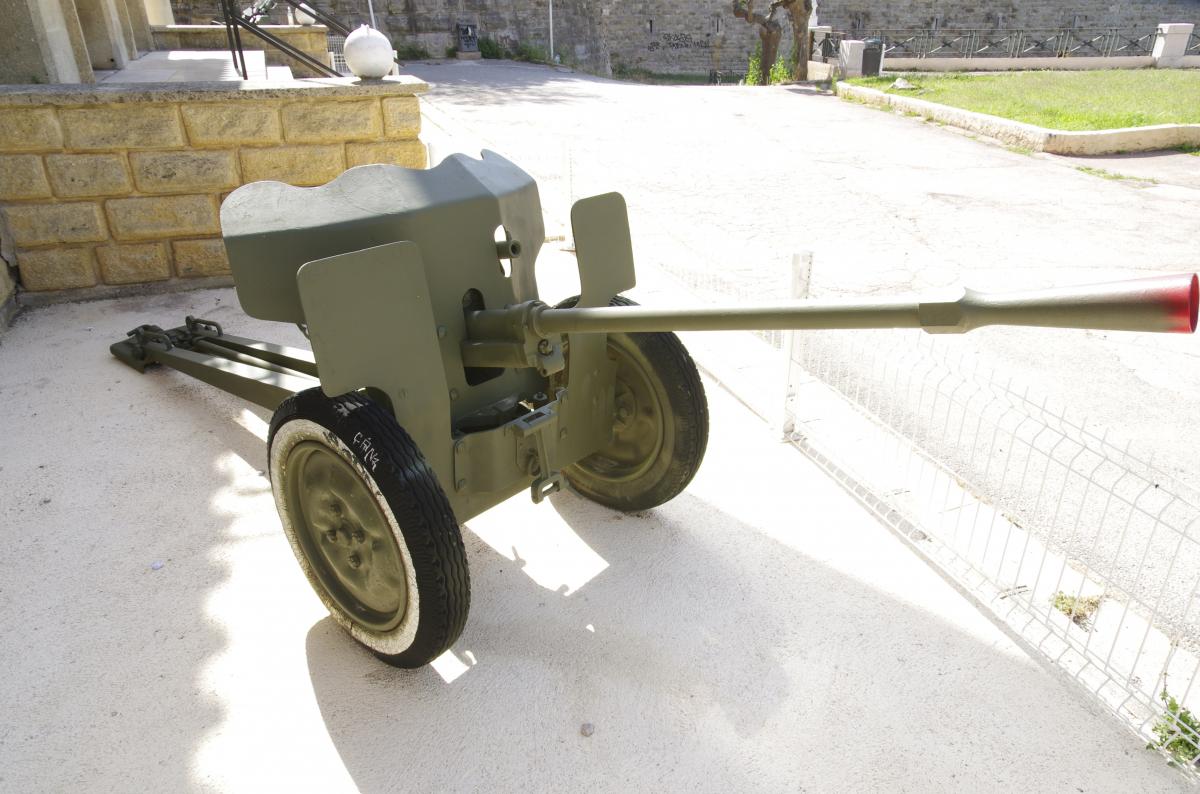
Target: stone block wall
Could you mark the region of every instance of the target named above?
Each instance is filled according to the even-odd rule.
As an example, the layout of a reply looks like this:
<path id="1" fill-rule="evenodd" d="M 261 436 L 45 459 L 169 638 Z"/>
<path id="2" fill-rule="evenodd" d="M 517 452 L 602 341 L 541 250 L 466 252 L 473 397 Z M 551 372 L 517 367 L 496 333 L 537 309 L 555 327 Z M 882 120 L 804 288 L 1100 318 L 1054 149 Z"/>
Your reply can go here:
<path id="1" fill-rule="evenodd" d="M 426 85 L 408 76 L 367 85 L 347 79 L 264 84 L 216 83 L 150 88 L 133 84 L 106 86 L 0 86 L 0 249 L 0 255 L 16 272 L 21 289 L 34 292 L 110 287 L 228 275 L 229 270 L 219 227 L 219 202 L 237 186 L 256 180 L 277 180 L 301 186 L 322 185 L 350 167 L 373 162 L 425 168 L 426 148 L 418 138 L 420 115 L 417 96 Z M 5 274 L 0 264 L 0 308 L 5 304 Z"/>
<path id="2" fill-rule="evenodd" d="M 623 67 L 666 73 L 705 73 L 712 69 L 742 72 L 758 41 L 756 28 L 733 16 L 730 0 L 555 0 L 555 49 L 564 62 L 601 75 Z M 1120 5 L 1107 0 L 1077 0 L 1071 4 L 1008 0 L 984 5 L 970 0 L 893 0 L 818 0 L 818 22 L 839 31 L 863 33 L 877 29 L 926 29 L 936 23 L 943 28 L 1047 28 L 1113 26 L 1150 32 L 1161 22 L 1200 22 L 1200 0 L 1138 0 Z M 511 48 L 520 42 L 548 50 L 548 0 L 463 0 L 455 6 L 433 0 L 377 0 L 374 5 L 378 25 L 397 43 L 418 43 L 438 58 L 452 42 L 455 22 L 478 24 L 480 35 L 493 38 Z M 320 7 L 351 26 L 369 22 L 367 0 L 320 0 Z M 203 22 L 219 14 L 217 0 L 171 0 L 177 20 Z M 789 56 L 791 35 L 785 13 L 777 16 L 784 28 L 781 52 Z M 755 8 L 765 10 L 769 0 L 757 0 Z"/>
<path id="3" fill-rule="evenodd" d="M 609 0 L 605 23 L 607 49 L 615 70 L 621 66 L 644 69 L 654 72 L 703 74 L 711 70 L 746 72 L 749 56 L 759 43 L 758 27 L 733 16 L 730 3 L 725 0 L 694 0 L 679 4 L 660 2 L 631 3 Z M 780 10 L 776 17 L 784 27 L 779 51 L 787 58 L 791 49 L 791 31 L 787 15 Z M 759 0 L 753 6 L 764 13 L 769 5 L 768 0 Z"/>
<path id="4" fill-rule="evenodd" d="M 489 37 L 512 50 L 522 44 L 549 51 L 549 0 L 466 0 L 454 5 L 428 0 L 378 0 L 374 5 L 376 23 L 392 40 L 395 45 L 409 44 L 422 46 L 434 57 L 443 57 L 447 48 L 455 44 L 454 31 L 456 23 L 477 24 L 481 36 Z M 565 63 L 572 63 L 593 72 L 604 73 L 609 58 L 603 40 L 604 18 L 592 0 L 554 0 L 555 49 Z M 316 5 L 352 29 L 371 22 L 367 0 L 321 0 Z M 171 0 L 176 22 L 204 25 L 211 19 L 220 17 L 219 3 L 215 0 Z M 278 7 L 272 13 L 272 21 L 283 19 Z"/>

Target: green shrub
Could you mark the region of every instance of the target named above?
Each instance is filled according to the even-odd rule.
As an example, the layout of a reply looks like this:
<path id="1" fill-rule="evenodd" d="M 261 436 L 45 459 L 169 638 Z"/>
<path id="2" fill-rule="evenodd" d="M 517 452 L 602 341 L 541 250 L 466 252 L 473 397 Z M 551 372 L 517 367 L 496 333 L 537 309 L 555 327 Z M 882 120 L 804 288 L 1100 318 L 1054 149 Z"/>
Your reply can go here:
<path id="1" fill-rule="evenodd" d="M 547 63 L 549 58 L 545 50 L 535 46 L 523 43 L 520 43 L 512 56 L 514 60 L 519 61 L 535 63 Z"/>
<path id="2" fill-rule="evenodd" d="M 447 46 L 444 53 L 446 58 L 455 58 L 457 54 L 457 47 L 452 45 L 451 46 Z"/>
<path id="3" fill-rule="evenodd" d="M 775 62 L 771 67 L 769 73 L 769 82 L 773 85 L 783 83 L 791 79 L 791 70 L 787 62 L 781 53 Z"/>
<path id="4" fill-rule="evenodd" d="M 394 44 L 398 59 L 402 61 L 421 60 L 427 59 L 431 57 L 427 49 L 419 44 L 403 42 L 398 44 Z"/>
<path id="5" fill-rule="evenodd" d="M 710 83 L 709 74 L 685 73 L 662 73 L 651 71 L 641 67 L 633 67 L 616 60 L 612 65 L 612 75 L 614 79 L 657 85 L 701 85 Z"/>
<path id="6" fill-rule="evenodd" d="M 1166 712 L 1152 728 L 1158 741 L 1158 747 L 1168 752 L 1177 763 L 1184 764 L 1193 763 L 1200 751 L 1197 745 L 1197 737 L 1200 733 L 1200 721 L 1186 708 L 1182 707 L 1174 697 L 1164 688 L 1161 694 L 1161 698 L 1166 708 Z"/>
<path id="7" fill-rule="evenodd" d="M 1053 607 L 1061 612 L 1072 620 L 1075 624 L 1085 628 L 1090 626 L 1092 619 L 1099 608 L 1102 600 L 1102 596 L 1092 596 L 1086 597 L 1069 595 L 1060 590 L 1051 599 Z"/>
<path id="8" fill-rule="evenodd" d="M 478 45 L 482 58 L 487 59 L 500 59 L 504 57 L 504 51 L 501 45 L 496 41 L 489 37 L 483 37 L 478 39 Z"/>
<path id="9" fill-rule="evenodd" d="M 748 70 L 745 79 L 745 85 L 759 85 L 762 55 L 762 47 L 760 41 L 756 47 L 748 62 Z"/>

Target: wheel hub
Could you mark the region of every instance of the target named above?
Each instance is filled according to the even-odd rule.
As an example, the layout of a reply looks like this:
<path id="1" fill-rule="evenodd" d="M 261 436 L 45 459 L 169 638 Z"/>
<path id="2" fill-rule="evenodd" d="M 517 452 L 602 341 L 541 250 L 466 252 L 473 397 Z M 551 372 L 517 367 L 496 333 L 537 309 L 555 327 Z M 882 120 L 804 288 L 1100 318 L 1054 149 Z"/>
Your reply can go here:
<path id="1" fill-rule="evenodd" d="M 313 569 L 328 593 L 345 612 L 364 626 L 381 631 L 395 627 L 403 617 L 407 603 L 407 585 L 402 558 L 390 525 L 361 476 L 341 457 L 328 447 L 315 441 L 302 441 L 289 451 L 285 462 L 283 481 L 286 497 L 297 531 L 297 536 Z"/>
<path id="2" fill-rule="evenodd" d="M 654 387 L 650 376 L 638 362 L 615 346 L 610 345 L 609 352 L 616 359 L 617 369 L 615 377 L 613 439 L 607 447 L 579 463 L 589 471 L 610 481 L 634 480 L 655 464 L 665 440 L 665 413 L 661 399 Z"/>

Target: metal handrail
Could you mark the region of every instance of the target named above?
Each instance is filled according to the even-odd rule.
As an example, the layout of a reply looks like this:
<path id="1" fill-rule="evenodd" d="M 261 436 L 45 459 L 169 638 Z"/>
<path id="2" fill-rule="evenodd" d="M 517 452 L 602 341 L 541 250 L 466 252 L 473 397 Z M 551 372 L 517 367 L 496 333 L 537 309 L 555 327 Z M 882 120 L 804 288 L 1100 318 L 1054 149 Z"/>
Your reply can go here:
<path id="1" fill-rule="evenodd" d="M 244 29 L 288 55 L 305 64 L 320 74 L 331 77 L 343 76 L 340 72 L 258 26 L 252 19 L 248 19 L 236 8 L 235 0 L 220 0 L 229 45 L 235 68 L 244 80 L 248 78 L 240 32 Z M 303 0 L 281 0 L 298 11 L 314 18 L 336 34 L 345 37 L 352 33 L 349 27 L 311 3 Z M 257 9 L 274 5 L 275 0 L 262 0 L 253 7 Z M 393 63 L 399 63 L 398 59 L 393 59 Z"/>
<path id="2" fill-rule="evenodd" d="M 269 32 L 264 30 L 251 20 L 244 17 L 234 4 L 234 0 L 221 0 L 221 7 L 234 66 L 244 80 L 248 80 L 248 75 L 240 32 L 245 30 L 284 53 L 304 64 L 318 73 L 330 77 L 342 76 L 327 65 Z M 308 6 L 301 8 L 301 4 L 290 0 L 283 1 L 323 21 L 331 20 L 339 31 L 347 30 L 343 25 L 330 17 Z"/>

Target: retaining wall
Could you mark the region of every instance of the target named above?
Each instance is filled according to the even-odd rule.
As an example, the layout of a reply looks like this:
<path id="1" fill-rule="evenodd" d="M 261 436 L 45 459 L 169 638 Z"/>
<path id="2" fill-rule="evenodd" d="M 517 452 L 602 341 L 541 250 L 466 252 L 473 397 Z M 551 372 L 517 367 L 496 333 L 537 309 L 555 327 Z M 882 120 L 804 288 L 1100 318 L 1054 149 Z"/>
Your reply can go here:
<path id="1" fill-rule="evenodd" d="M 602 75 L 622 66 L 666 73 L 704 73 L 711 69 L 743 71 L 758 41 L 755 27 L 733 16 L 730 0 L 556 0 L 554 6 L 555 49 L 565 62 Z M 927 29 L 936 23 L 942 28 L 1053 28 L 1111 26 L 1152 32 L 1160 22 L 1191 22 L 1200 25 L 1200 0 L 1146 0 L 1117 5 L 1108 0 L 1078 0 L 1073 4 L 1037 3 L 1026 0 L 1005 0 L 985 5 L 965 0 L 922 0 L 882 2 L 875 0 L 818 0 L 818 22 L 843 32 L 863 32 L 873 29 Z M 439 58 L 452 43 L 455 22 L 478 24 L 480 36 L 491 37 L 510 47 L 522 42 L 548 51 L 549 27 L 548 0 L 467 0 L 455 6 L 431 0 L 381 0 L 374 2 L 377 24 L 398 43 L 417 42 Z M 172 0 L 177 21 L 203 24 L 220 15 L 217 0 Z M 369 21 L 367 0 L 321 0 L 320 7 L 352 27 Z M 777 16 L 784 27 L 781 51 L 790 54 L 790 27 L 785 13 Z M 769 0 L 756 0 L 755 9 L 765 12 Z"/>
<path id="2" fill-rule="evenodd" d="M 355 164 L 382 163 L 426 167 L 426 149 L 418 139 L 420 116 L 417 96 L 427 86 L 413 77 L 396 77 L 368 85 L 340 79 L 269 83 L 195 83 L 168 90 L 130 84 L 96 86 L 0 86 L 0 256 L 15 269 L 22 290 L 37 293 L 84 290 L 84 296 L 139 284 L 186 287 L 189 280 L 230 274 L 217 216 L 221 200 L 240 184 L 261 180 L 277 180 L 301 186 L 321 185 Z M 5 274 L 0 274 L 0 307 L 5 303 Z"/>

